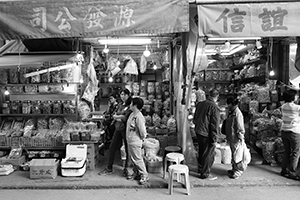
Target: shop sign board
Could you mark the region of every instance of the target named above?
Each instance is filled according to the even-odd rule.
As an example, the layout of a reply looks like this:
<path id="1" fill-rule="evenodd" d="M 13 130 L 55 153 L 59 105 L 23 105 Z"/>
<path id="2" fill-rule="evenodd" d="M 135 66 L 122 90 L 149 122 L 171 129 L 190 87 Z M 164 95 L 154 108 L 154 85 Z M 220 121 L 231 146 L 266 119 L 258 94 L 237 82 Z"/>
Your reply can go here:
<path id="1" fill-rule="evenodd" d="M 299 28 L 300 24 L 299 17 L 300 2 L 287 2 L 285 3 L 259 3 L 237 4 L 218 4 L 198 5 L 198 13 L 199 19 L 198 23 L 199 33 L 200 36 L 215 37 L 247 37 L 258 36 L 265 37 L 288 36 L 295 36 L 299 35 Z"/>
<path id="2" fill-rule="evenodd" d="M 61 37 L 92 37 L 112 35 L 146 34 L 158 34 L 180 32 L 189 32 L 189 0 L 154 0 L 148 1 L 144 0 L 140 1 L 132 0 L 103 0 L 99 1 L 91 0 L 41 0 L 37 1 L 25 0 L 16 0 L 6 1 L 0 0 L 0 39 L 48 38 Z"/>

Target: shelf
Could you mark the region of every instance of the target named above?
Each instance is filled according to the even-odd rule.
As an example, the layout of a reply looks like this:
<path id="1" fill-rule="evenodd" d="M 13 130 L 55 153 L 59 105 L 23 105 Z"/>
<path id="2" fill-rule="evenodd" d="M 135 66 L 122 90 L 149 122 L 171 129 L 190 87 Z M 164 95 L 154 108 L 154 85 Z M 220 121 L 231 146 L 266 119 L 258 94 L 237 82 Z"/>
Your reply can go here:
<path id="1" fill-rule="evenodd" d="M 208 71 L 206 70 L 213 71 L 228 71 L 232 69 L 229 68 L 207 68 L 202 71 Z"/>
<path id="2" fill-rule="evenodd" d="M 242 84 L 244 83 L 257 82 L 255 83 L 259 82 L 263 82 L 262 83 L 266 81 L 266 77 L 264 76 L 256 76 L 254 77 L 246 78 L 235 80 L 234 81 L 234 82 L 238 82 Z"/>
<path id="3" fill-rule="evenodd" d="M 224 81 L 212 80 L 210 81 L 200 81 L 197 83 L 205 83 L 203 84 L 207 83 L 220 84 L 229 84 L 232 82 L 230 81 Z"/>
<path id="4" fill-rule="evenodd" d="M 38 85 L 62 85 L 66 84 L 73 85 L 75 84 L 76 85 L 81 83 L 77 82 L 68 82 L 70 83 L 66 82 L 63 82 L 59 83 L 32 83 L 16 84 L 0 84 L 1 87 L 17 86 L 23 86 Z"/>
<path id="5" fill-rule="evenodd" d="M 76 118 L 77 114 L 0 114 L 0 116 L 5 117 L 42 117 L 47 116 L 52 117 L 50 116 L 54 117 L 52 116 L 60 117 L 58 116 L 63 117 L 70 117 L 70 116 L 74 117 L 75 116 Z"/>
<path id="6" fill-rule="evenodd" d="M 64 141 L 61 143 L 68 144 L 95 144 L 100 143 L 101 145 L 101 142 L 97 141 Z"/>
<path id="7" fill-rule="evenodd" d="M 245 65 L 257 64 L 261 64 L 266 63 L 266 61 L 259 58 L 255 59 L 254 59 L 245 63 L 240 64 L 233 66 L 230 67 L 231 70 L 238 70 L 242 69 Z"/>
<path id="8" fill-rule="evenodd" d="M 98 84 L 101 88 L 101 86 L 124 86 L 127 84 L 125 83 L 100 83 Z"/>
<path id="9" fill-rule="evenodd" d="M 41 150 L 49 150 L 62 151 L 67 149 L 64 147 L 23 147 L 21 148 L 25 149 L 29 151 L 31 151 L 38 150 L 36 151 Z M 2 146 L 1 145 L 0 150 L 11 150 L 12 147 L 6 147 Z"/>

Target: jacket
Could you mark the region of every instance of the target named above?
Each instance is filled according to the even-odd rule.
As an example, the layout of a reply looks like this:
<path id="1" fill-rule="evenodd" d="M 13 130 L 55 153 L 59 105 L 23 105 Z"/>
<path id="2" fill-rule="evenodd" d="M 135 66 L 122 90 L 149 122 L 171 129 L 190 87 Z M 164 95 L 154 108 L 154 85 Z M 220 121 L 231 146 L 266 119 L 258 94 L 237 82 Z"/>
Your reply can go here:
<path id="1" fill-rule="evenodd" d="M 227 141 L 231 143 L 235 143 L 239 141 L 239 139 L 244 139 L 245 130 L 244 125 L 244 118 L 242 113 L 238 107 L 236 106 L 230 111 L 228 116 L 224 123 L 226 123 L 225 128 L 226 137 Z"/>
<path id="2" fill-rule="evenodd" d="M 139 111 L 135 113 L 133 112 L 131 113 L 127 121 L 126 134 L 126 139 L 128 144 L 131 145 L 135 145 L 142 146 L 143 140 L 146 138 L 147 134 L 145 123 L 145 119 L 141 112 Z"/>
<path id="3" fill-rule="evenodd" d="M 195 133 L 202 136 L 206 137 L 211 138 L 213 143 L 217 142 L 217 138 L 220 132 L 220 126 L 219 128 L 220 120 L 220 113 L 219 109 L 217 105 L 213 100 L 212 98 L 208 98 L 207 100 L 200 102 L 196 105 L 196 108 L 193 120 L 193 122 L 195 125 Z"/>

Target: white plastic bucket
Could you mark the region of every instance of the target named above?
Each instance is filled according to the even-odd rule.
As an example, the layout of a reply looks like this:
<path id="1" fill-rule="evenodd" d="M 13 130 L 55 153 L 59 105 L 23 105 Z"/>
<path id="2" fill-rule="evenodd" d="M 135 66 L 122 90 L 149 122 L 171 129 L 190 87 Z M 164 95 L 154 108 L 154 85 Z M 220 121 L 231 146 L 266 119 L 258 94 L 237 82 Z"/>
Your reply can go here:
<path id="1" fill-rule="evenodd" d="M 231 164 L 232 155 L 231 154 L 231 150 L 229 146 L 227 144 L 226 146 L 222 146 L 220 147 L 221 151 L 221 163 L 226 164 Z"/>

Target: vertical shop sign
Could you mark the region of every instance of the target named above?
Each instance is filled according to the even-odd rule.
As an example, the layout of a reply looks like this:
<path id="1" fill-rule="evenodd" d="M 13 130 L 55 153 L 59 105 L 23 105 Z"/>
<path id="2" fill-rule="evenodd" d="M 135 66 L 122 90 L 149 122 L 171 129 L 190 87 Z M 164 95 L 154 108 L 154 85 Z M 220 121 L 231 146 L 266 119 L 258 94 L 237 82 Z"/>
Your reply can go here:
<path id="1" fill-rule="evenodd" d="M 227 37 L 264 36 L 268 37 L 277 36 L 293 36 L 298 35 L 298 11 L 300 7 L 300 2 L 293 2 L 289 3 L 281 3 L 239 4 L 213 5 L 198 5 L 199 25 L 199 36 L 218 37 Z"/>

